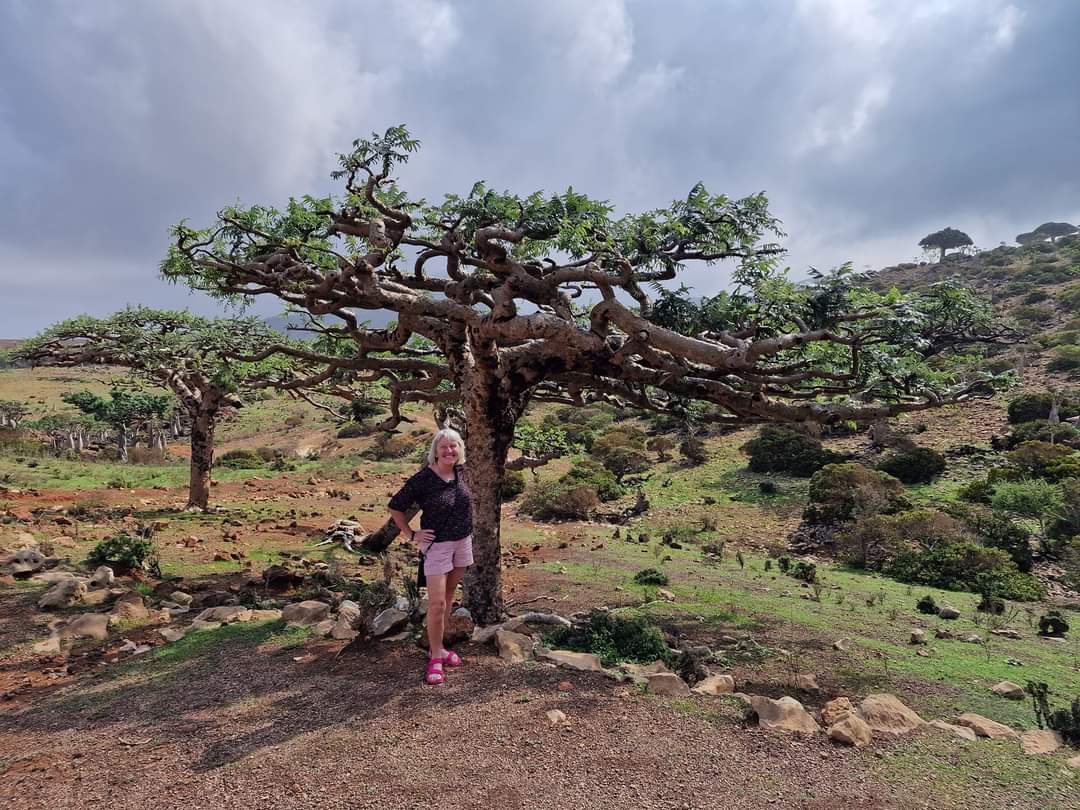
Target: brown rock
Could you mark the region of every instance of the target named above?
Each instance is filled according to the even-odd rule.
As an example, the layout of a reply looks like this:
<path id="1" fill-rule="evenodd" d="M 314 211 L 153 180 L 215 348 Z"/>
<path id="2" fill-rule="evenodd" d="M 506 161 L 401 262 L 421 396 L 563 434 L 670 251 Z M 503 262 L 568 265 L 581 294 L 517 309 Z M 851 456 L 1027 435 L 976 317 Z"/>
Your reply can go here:
<path id="1" fill-rule="evenodd" d="M 1064 745 L 1064 741 L 1058 732 L 1051 730 L 1027 730 L 1020 735 L 1020 742 L 1022 750 L 1026 754 L 1032 755 L 1053 753 Z"/>
<path id="2" fill-rule="evenodd" d="M 648 691 L 658 695 L 676 697 L 690 696 L 690 688 L 676 673 L 659 672 L 647 677 Z"/>
<path id="3" fill-rule="evenodd" d="M 856 714 L 851 713 L 828 728 L 828 737 L 835 742 L 861 748 L 871 743 L 872 736 L 870 727 Z"/>
<path id="4" fill-rule="evenodd" d="M 314 600 L 306 600 L 301 602 L 286 605 L 282 610 L 282 618 L 287 624 L 295 626 L 314 626 L 328 618 L 330 610 L 329 604 Z"/>
<path id="5" fill-rule="evenodd" d="M 589 671 L 600 672 L 603 668 L 598 656 L 593 654 L 561 650 L 538 650 L 535 657 L 569 668 L 581 671 Z"/>
<path id="6" fill-rule="evenodd" d="M 707 677 L 696 684 L 692 689 L 693 693 L 709 695 L 732 694 L 735 690 L 735 682 L 733 676 L 725 674 L 716 674 Z"/>
<path id="7" fill-rule="evenodd" d="M 884 734 L 898 736 L 909 732 L 924 725 L 925 721 L 915 712 L 891 694 L 873 694 L 866 697 L 860 704 L 857 710 L 858 716 L 865 721 L 872 731 Z"/>
<path id="8" fill-rule="evenodd" d="M 512 664 L 522 663 L 532 657 L 534 642 L 530 637 L 522 634 L 500 629 L 496 633 L 496 641 L 500 658 Z"/>
<path id="9" fill-rule="evenodd" d="M 991 691 L 996 694 L 1014 700 L 1024 700 L 1026 694 L 1023 687 L 1008 681 L 1002 681 L 991 687 Z"/>
<path id="10" fill-rule="evenodd" d="M 806 711 L 800 702 L 788 696 L 775 700 L 763 696 L 749 695 L 751 705 L 758 717 L 759 726 L 766 729 L 792 733 L 814 734 L 821 728 Z"/>
<path id="11" fill-rule="evenodd" d="M 821 716 L 822 722 L 826 727 L 830 727 L 839 722 L 855 710 L 850 700 L 846 697 L 839 697 L 827 702 L 823 707 L 821 711 Z"/>
<path id="12" fill-rule="evenodd" d="M 72 638 L 93 638 L 99 640 L 105 640 L 108 636 L 109 617 L 105 614 L 90 613 L 80 615 L 55 627 L 60 637 L 65 639 Z"/>
<path id="13" fill-rule="evenodd" d="M 993 739 L 1013 739 L 1019 736 L 1017 732 L 1009 727 L 980 715 L 972 713 L 966 713 L 960 715 L 956 720 L 956 724 L 972 729 L 977 736 Z"/>
<path id="14" fill-rule="evenodd" d="M 1071 768 L 1080 770 L 1080 755 L 1078 755 L 1066 760 L 1066 765 Z"/>
<path id="15" fill-rule="evenodd" d="M 792 681 L 792 685 L 798 690 L 806 692 L 820 692 L 820 687 L 816 680 L 816 676 L 812 674 L 797 674 Z"/>
<path id="16" fill-rule="evenodd" d="M 561 710 L 553 709 L 548 711 L 544 714 L 550 726 L 557 726 L 567 722 L 567 716 Z"/>
<path id="17" fill-rule="evenodd" d="M 58 582 L 41 597 L 38 602 L 38 608 L 45 610 L 55 610 L 67 608 L 82 601 L 87 591 L 86 583 L 78 579 L 69 579 Z"/>
<path id="18" fill-rule="evenodd" d="M 119 621 L 143 619 L 149 617 L 149 612 L 146 608 L 140 593 L 136 591 L 129 591 L 117 599 L 110 614 L 110 621 L 115 622 Z"/>
<path id="19" fill-rule="evenodd" d="M 223 624 L 228 624 L 238 622 L 246 622 L 251 621 L 253 617 L 253 613 L 251 609 L 240 606 L 218 606 L 203 610 L 195 619 L 205 622 L 217 622 Z"/>
<path id="20" fill-rule="evenodd" d="M 969 728 L 952 724 L 939 720 L 934 720 L 929 723 L 930 726 L 936 729 L 950 733 L 955 737 L 962 740 L 972 742 L 976 740 L 976 736 L 973 730 Z"/>

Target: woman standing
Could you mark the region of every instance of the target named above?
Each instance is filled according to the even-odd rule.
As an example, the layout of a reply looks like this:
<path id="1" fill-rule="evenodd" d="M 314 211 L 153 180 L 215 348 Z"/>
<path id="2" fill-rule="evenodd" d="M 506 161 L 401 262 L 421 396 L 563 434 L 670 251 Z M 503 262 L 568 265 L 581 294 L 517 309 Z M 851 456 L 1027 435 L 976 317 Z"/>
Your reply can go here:
<path id="1" fill-rule="evenodd" d="M 390 515 L 401 532 L 417 543 L 422 556 L 428 592 L 427 632 L 429 644 L 429 658 L 425 681 L 430 684 L 442 684 L 445 679 L 444 667 L 459 667 L 462 663 L 460 655 L 444 646 L 444 629 L 449 621 L 454 593 L 468 566 L 473 563 L 471 497 L 463 478 L 465 448 L 460 434 L 450 428 L 436 432 L 427 456 L 428 465 L 407 480 L 389 502 Z M 415 504 L 421 509 L 420 529 L 414 530 L 403 513 Z"/>

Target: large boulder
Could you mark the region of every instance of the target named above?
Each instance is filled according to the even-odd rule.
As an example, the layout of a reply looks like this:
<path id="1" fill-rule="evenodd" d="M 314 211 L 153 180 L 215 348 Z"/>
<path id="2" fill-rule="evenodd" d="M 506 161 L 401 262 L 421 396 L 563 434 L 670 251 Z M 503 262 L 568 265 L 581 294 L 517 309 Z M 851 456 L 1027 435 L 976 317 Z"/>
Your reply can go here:
<path id="1" fill-rule="evenodd" d="M 867 696 L 859 705 L 857 712 L 858 716 L 865 721 L 872 731 L 883 734 L 897 736 L 908 733 L 924 725 L 925 721 L 915 712 L 891 694 L 873 694 Z"/>
<path id="2" fill-rule="evenodd" d="M 522 663 L 532 657 L 534 642 L 529 636 L 522 634 L 500 629 L 495 636 L 500 658 L 512 664 Z"/>
<path id="3" fill-rule="evenodd" d="M 799 701 L 789 696 L 774 700 L 764 696 L 750 695 L 751 705 L 758 718 L 759 727 L 790 733 L 812 734 L 820 731 L 820 727 Z"/>
<path id="4" fill-rule="evenodd" d="M 593 654 L 573 651 L 540 649 L 536 651 L 536 657 L 568 668 L 583 671 L 601 672 L 603 668 L 599 657 Z"/>
<path id="5" fill-rule="evenodd" d="M 253 610 L 242 606 L 220 606 L 204 609 L 195 619 L 204 622 L 214 622 L 225 624 L 240 622 L 247 622 L 253 620 Z"/>
<path id="6" fill-rule="evenodd" d="M 38 608 L 45 610 L 55 610 L 64 609 L 81 602 L 87 590 L 85 581 L 78 579 L 69 579 L 58 582 L 43 595 L 38 602 Z"/>
<path id="7" fill-rule="evenodd" d="M 959 618 L 960 614 L 959 610 L 954 607 L 946 605 L 941 607 L 938 612 L 939 617 L 946 620 L 954 620 Z"/>
<path id="8" fill-rule="evenodd" d="M 288 604 L 282 610 L 282 618 L 287 625 L 305 627 L 315 626 L 321 622 L 327 620 L 330 612 L 330 605 L 324 602 L 313 600 L 306 600 L 301 602 Z"/>
<path id="9" fill-rule="evenodd" d="M 690 688 L 677 674 L 669 672 L 659 672 L 649 676 L 647 680 L 649 692 L 658 695 L 674 697 L 684 697 L 690 695 Z"/>
<path id="10" fill-rule="evenodd" d="M 46 567 L 46 557 L 36 548 L 25 548 L 17 550 L 7 563 L 8 573 L 12 574 L 16 579 L 27 579 L 33 574 L 42 570 Z"/>
<path id="11" fill-rule="evenodd" d="M 355 601 L 345 599 L 338 606 L 338 622 L 343 620 L 351 627 L 355 627 L 362 614 L 362 609 Z"/>
<path id="12" fill-rule="evenodd" d="M 112 585 L 115 580 L 113 569 L 108 566 L 100 565 L 89 579 L 89 588 L 94 589 L 106 588 Z"/>
<path id="13" fill-rule="evenodd" d="M 842 719 L 828 728 L 828 737 L 835 742 L 856 747 L 862 747 L 870 744 L 872 737 L 871 728 L 855 713 L 850 713 Z"/>
<path id="14" fill-rule="evenodd" d="M 410 621 L 408 612 L 398 610 L 394 607 L 388 607 L 376 614 L 372 620 L 369 629 L 372 636 L 377 637 L 388 635 L 404 627 Z"/>
<path id="15" fill-rule="evenodd" d="M 1053 753 L 1064 745 L 1064 741 L 1058 732 L 1051 730 L 1040 730 L 1036 729 L 1023 732 L 1020 736 L 1020 744 L 1024 753 L 1032 755 Z"/>
<path id="16" fill-rule="evenodd" d="M 89 612 L 51 625 L 52 630 L 63 639 L 93 638 L 99 640 L 104 640 L 108 638 L 109 615 Z"/>
<path id="17" fill-rule="evenodd" d="M 977 736 L 992 739 L 1013 739 L 1019 736 L 1015 730 L 1007 726 L 974 713 L 965 713 L 956 718 L 956 724 L 972 729 Z"/>

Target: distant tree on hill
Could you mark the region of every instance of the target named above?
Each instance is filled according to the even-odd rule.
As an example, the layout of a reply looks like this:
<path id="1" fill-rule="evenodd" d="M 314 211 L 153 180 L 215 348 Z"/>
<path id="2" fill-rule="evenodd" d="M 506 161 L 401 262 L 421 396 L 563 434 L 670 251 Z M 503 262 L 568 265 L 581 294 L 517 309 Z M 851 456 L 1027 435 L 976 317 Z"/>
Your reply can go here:
<path id="1" fill-rule="evenodd" d="M 927 235 L 919 242 L 919 246 L 927 250 L 935 248 L 940 250 L 939 262 L 943 261 L 947 250 L 969 246 L 974 244 L 970 237 L 965 233 L 947 226 L 945 229 Z"/>
<path id="2" fill-rule="evenodd" d="M 25 403 L 15 400 L 0 400 L 0 427 L 18 429 L 23 421 L 30 413 L 30 409 Z"/>
<path id="3" fill-rule="evenodd" d="M 1074 225 L 1064 222 L 1048 222 L 1042 224 L 1035 229 L 1033 233 L 1037 234 L 1054 242 L 1059 238 L 1063 236 L 1073 235 L 1077 233 L 1079 229 Z"/>
<path id="4" fill-rule="evenodd" d="M 84 316 L 59 323 L 18 348 L 17 356 L 35 364 L 72 366 L 98 364 L 127 367 L 136 376 L 173 391 L 191 421 L 191 458 L 188 508 L 208 509 L 215 430 L 224 408 L 241 406 L 238 391 L 247 384 L 285 375 L 292 362 L 280 355 L 252 363 L 237 358 L 282 341 L 282 337 L 256 318 L 210 320 L 184 312 L 135 307 L 103 319 Z M 88 410 L 75 402 L 76 406 L 107 421 L 93 410 L 93 403 L 86 402 Z"/>
<path id="5" fill-rule="evenodd" d="M 118 456 L 121 461 L 127 462 L 130 439 L 139 429 L 151 422 L 162 422 L 171 408 L 171 397 L 114 388 L 108 397 L 101 397 L 89 391 L 81 391 L 63 394 L 63 401 L 76 407 L 83 413 L 115 429 Z"/>

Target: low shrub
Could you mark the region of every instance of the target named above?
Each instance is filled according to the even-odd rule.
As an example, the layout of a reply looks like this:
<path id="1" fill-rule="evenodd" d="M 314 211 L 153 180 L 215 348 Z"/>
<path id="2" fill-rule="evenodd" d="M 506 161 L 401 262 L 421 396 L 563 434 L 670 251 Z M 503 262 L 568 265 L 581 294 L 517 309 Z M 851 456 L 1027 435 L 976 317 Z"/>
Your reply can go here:
<path id="1" fill-rule="evenodd" d="M 921 447 L 915 447 L 908 450 L 891 454 L 877 465 L 877 469 L 890 475 L 902 482 L 908 484 L 928 483 L 945 470 L 946 466 L 946 460 L 942 454 L 929 448 Z"/>
<path id="2" fill-rule="evenodd" d="M 1055 372 L 1066 372 L 1080 369 L 1080 346 L 1069 345 L 1055 347 L 1052 352 L 1052 359 L 1048 362 L 1046 367 L 1048 371 Z"/>
<path id="3" fill-rule="evenodd" d="M 358 438 L 366 436 L 370 434 L 371 430 L 369 426 L 353 421 L 345 424 L 337 431 L 336 438 L 341 439 Z"/>
<path id="4" fill-rule="evenodd" d="M 257 451 L 251 448 L 238 448 L 222 454 L 216 461 L 217 466 L 235 469 L 260 469 L 264 467 L 266 462 Z"/>
<path id="5" fill-rule="evenodd" d="M 1040 617 L 1039 624 L 1039 635 L 1044 636 L 1063 636 L 1069 631 L 1069 625 L 1060 612 L 1056 610 L 1051 610 Z"/>
<path id="6" fill-rule="evenodd" d="M 639 585 L 654 586 L 664 586 L 669 584 L 669 580 L 666 574 L 654 568 L 647 568 L 640 571 L 633 577 L 633 581 Z"/>
<path id="7" fill-rule="evenodd" d="M 586 520 L 599 505 L 600 500 L 594 487 L 580 484 L 569 484 L 561 481 L 541 481 L 527 489 L 519 507 L 521 512 L 541 521 L 556 520 Z"/>
<path id="8" fill-rule="evenodd" d="M 1008 420 L 1010 424 L 1017 424 L 1039 420 L 1046 420 L 1051 412 L 1053 401 L 1052 395 L 1048 392 L 1029 392 L 1014 397 L 1007 405 Z M 1059 415 L 1060 419 L 1066 419 L 1080 414 L 1080 397 L 1072 395 L 1065 395 L 1059 402 Z"/>
<path id="9" fill-rule="evenodd" d="M 995 548 L 1007 553 L 1022 573 L 1029 573 L 1033 566 L 1033 554 L 1030 541 L 1032 533 L 1005 515 L 989 510 L 971 510 L 963 518 L 966 525 L 971 529 L 982 544 L 990 548 Z"/>
<path id="10" fill-rule="evenodd" d="M 809 504 L 803 514 L 804 519 L 811 524 L 829 524 L 851 521 L 863 515 L 878 514 L 893 514 L 909 506 L 901 482 L 887 473 L 876 471 L 857 463 L 828 464 L 812 475 L 809 485 Z"/>
<path id="11" fill-rule="evenodd" d="M 1075 449 L 1080 447 L 1080 430 L 1070 423 L 1062 422 L 1052 424 L 1044 420 L 1018 424 L 1011 430 L 1005 440 L 1005 446 L 1010 449 L 1029 442 L 1039 442 L 1059 446 L 1067 446 Z"/>
<path id="12" fill-rule="evenodd" d="M 674 663 L 673 656 L 662 632 L 643 617 L 624 618 L 606 611 L 594 611 L 590 616 L 587 623 L 568 627 L 560 627 L 544 636 L 544 644 L 551 648 L 566 649 L 596 654 L 605 666 L 613 666 L 622 661 L 645 663 L 661 660 L 670 665 Z"/>
<path id="13" fill-rule="evenodd" d="M 765 473 L 778 472 L 800 477 L 809 477 L 827 464 L 838 463 L 844 460 L 843 455 L 824 449 L 821 443 L 798 431 L 782 426 L 768 425 L 761 428 L 758 436 L 742 445 L 741 451 L 749 457 L 748 467 L 752 472 Z"/>
<path id="14" fill-rule="evenodd" d="M 593 488 L 601 502 L 610 502 L 624 496 L 625 490 L 612 473 L 602 465 L 594 460 L 586 458 L 576 464 L 565 474 L 559 479 L 561 483 L 568 485 L 585 485 Z"/>
<path id="15" fill-rule="evenodd" d="M 589 454 L 598 461 L 620 481 L 625 475 L 643 472 L 651 467 L 653 462 L 646 450 L 646 434 L 639 429 L 632 427 L 620 427 L 605 434 L 594 440 Z"/>
<path id="16" fill-rule="evenodd" d="M 803 561 L 796 561 L 788 573 L 794 579 L 811 584 L 817 582 L 817 571 L 816 564 Z"/>
<path id="17" fill-rule="evenodd" d="M 969 503 L 990 504 L 994 489 L 993 484 L 986 479 L 977 479 L 958 488 L 957 493 L 958 498 Z"/>
<path id="18" fill-rule="evenodd" d="M 426 459 L 428 449 L 427 442 L 416 439 L 410 439 L 395 433 L 384 432 L 377 435 L 367 454 L 376 460 L 390 460 L 402 458 L 412 453 L 422 451 L 421 455 Z"/>
<path id="19" fill-rule="evenodd" d="M 104 565 L 109 566 L 118 575 L 126 575 L 136 571 L 146 571 L 160 576 L 159 564 L 152 540 L 121 533 L 100 541 L 87 555 L 87 564 L 93 567 Z"/>
<path id="20" fill-rule="evenodd" d="M 679 446 L 679 451 L 689 464 L 697 466 L 703 464 L 708 460 L 708 456 L 705 444 L 701 439 L 693 436 L 688 436 L 683 439 Z"/>
<path id="21" fill-rule="evenodd" d="M 939 609 L 932 595 L 928 594 L 921 598 L 917 603 L 916 607 L 919 613 L 927 615 L 937 615 Z"/>
<path id="22" fill-rule="evenodd" d="M 1023 304 L 1013 308 L 1009 313 L 1012 317 L 1021 322 L 1027 324 L 1044 324 L 1053 320 L 1056 314 L 1053 306 L 1046 304 L 1037 304 L 1031 305 Z"/>
<path id="23" fill-rule="evenodd" d="M 676 446 L 676 442 L 671 438 L 667 436 L 657 436 L 650 439 L 646 445 L 647 449 L 657 454 L 658 461 L 664 462 L 670 460 L 671 456 L 669 454 Z"/>
<path id="24" fill-rule="evenodd" d="M 888 566 L 901 554 L 908 551 L 962 542 L 969 542 L 974 538 L 960 520 L 947 514 L 931 510 L 916 510 L 893 515 L 866 515 L 836 535 L 837 547 L 841 559 L 856 567 L 878 570 Z"/>
<path id="25" fill-rule="evenodd" d="M 1038 601 L 1045 594 L 1039 582 L 1029 575 L 1021 573 L 1006 553 L 998 549 L 991 549 L 974 542 L 961 542 L 925 549 L 914 549 L 901 553 L 883 569 L 885 574 L 899 581 L 951 590 L 964 590 L 976 592 L 990 590 L 999 597 L 1019 601 Z"/>
<path id="26" fill-rule="evenodd" d="M 384 414 L 388 412 L 386 407 L 378 403 L 365 400 L 358 399 L 351 402 L 349 412 L 352 420 L 357 423 L 361 423 L 376 416 Z"/>
<path id="27" fill-rule="evenodd" d="M 505 501 L 512 500 L 526 490 L 526 479 L 524 473 L 519 470 L 507 470 L 504 475 L 501 490 L 501 498 Z"/>

